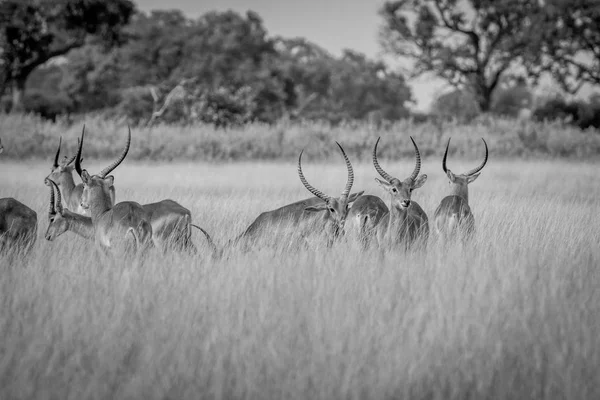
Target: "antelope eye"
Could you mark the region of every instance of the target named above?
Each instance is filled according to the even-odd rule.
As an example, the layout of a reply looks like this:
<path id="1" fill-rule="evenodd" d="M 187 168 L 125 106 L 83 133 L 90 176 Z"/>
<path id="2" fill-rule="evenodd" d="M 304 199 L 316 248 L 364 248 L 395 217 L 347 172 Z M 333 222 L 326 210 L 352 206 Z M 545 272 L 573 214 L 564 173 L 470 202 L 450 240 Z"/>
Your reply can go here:
<path id="1" fill-rule="evenodd" d="M 395 187 L 391 189 L 393 190 L 392 191 L 393 193 L 397 193 L 398 191 Z"/>
<path id="2" fill-rule="evenodd" d="M 336 211 L 332 208 L 329 208 L 329 210 L 332 214 L 333 213 Z"/>

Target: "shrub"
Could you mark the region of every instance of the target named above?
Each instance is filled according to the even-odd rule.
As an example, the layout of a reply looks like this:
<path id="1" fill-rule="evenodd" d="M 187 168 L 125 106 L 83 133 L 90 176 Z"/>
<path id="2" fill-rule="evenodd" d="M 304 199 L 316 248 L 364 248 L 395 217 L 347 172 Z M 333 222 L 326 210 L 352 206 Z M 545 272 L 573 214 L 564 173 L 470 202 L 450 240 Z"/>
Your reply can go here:
<path id="1" fill-rule="evenodd" d="M 23 106 L 25 111 L 40 115 L 41 117 L 55 121 L 58 115 L 65 114 L 69 114 L 73 108 L 73 104 L 69 97 L 65 94 L 60 92 L 54 95 L 50 95 L 41 91 L 32 90 L 27 92 L 26 92 L 23 98 Z"/>

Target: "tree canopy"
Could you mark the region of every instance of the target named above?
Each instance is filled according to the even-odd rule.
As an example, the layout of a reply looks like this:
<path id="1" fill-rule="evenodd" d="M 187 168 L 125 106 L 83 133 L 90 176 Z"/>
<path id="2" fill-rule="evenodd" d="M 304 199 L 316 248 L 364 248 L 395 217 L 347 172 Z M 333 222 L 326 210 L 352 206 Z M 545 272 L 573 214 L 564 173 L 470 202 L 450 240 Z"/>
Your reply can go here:
<path id="1" fill-rule="evenodd" d="M 22 95 L 27 78 L 34 69 L 55 57 L 63 55 L 92 41 L 108 45 L 122 41 L 121 28 L 126 25 L 134 11 L 134 4 L 129 0 L 67 0 L 61 1 L 5 0 L 0 3 L 0 15 L 1 81 L 4 90 L 8 83 L 12 83 L 13 107 L 17 108 L 21 106 Z"/>
<path id="2" fill-rule="evenodd" d="M 530 34 L 539 13 L 538 0 L 470 0 L 466 1 L 448 0 L 397 0 L 385 2 L 380 12 L 384 22 L 381 33 L 381 43 L 388 52 L 394 55 L 411 58 L 414 62 L 414 76 L 431 72 L 457 87 L 469 87 L 474 93 L 478 104 L 482 111 L 488 111 L 492 103 L 492 95 L 503 74 L 519 61 L 522 55 L 532 46 Z"/>

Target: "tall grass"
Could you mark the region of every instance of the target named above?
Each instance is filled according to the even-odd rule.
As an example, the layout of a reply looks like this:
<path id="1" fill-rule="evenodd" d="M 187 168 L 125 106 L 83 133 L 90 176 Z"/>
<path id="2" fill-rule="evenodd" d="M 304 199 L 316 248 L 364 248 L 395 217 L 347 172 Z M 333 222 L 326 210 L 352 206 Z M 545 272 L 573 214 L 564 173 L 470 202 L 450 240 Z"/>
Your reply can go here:
<path id="1" fill-rule="evenodd" d="M 129 157 L 136 160 L 189 161 L 294 160 L 302 147 L 313 156 L 328 160 L 337 151 L 332 141 L 339 140 L 355 160 L 368 160 L 378 135 L 384 137 L 380 146 L 383 157 L 410 157 L 413 153 L 407 136 L 414 136 L 424 156 L 442 154 L 448 138 L 452 137 L 451 153 L 470 159 L 481 157 L 481 137 L 485 138 L 496 158 L 577 158 L 597 158 L 600 154 L 600 134 L 595 130 L 583 131 L 556 123 L 517 122 L 509 119 L 483 118 L 467 125 L 449 122 L 442 124 L 415 124 L 408 120 L 380 129 L 368 124 L 348 124 L 335 127 L 320 123 L 306 123 L 270 125 L 255 124 L 224 130 L 207 125 L 185 126 L 160 125 L 150 128 L 133 127 L 134 143 Z M 7 149 L 6 156 L 15 159 L 50 159 L 56 148 L 59 136 L 63 137 L 66 151 L 73 152 L 84 122 L 87 130 L 85 156 L 89 158 L 108 158 L 118 155 L 126 134 L 127 124 L 125 120 L 113 120 L 90 116 L 73 123 L 62 121 L 51 123 L 29 115 L 0 115 L 0 133 Z"/>
<path id="2" fill-rule="evenodd" d="M 503 162 L 492 159 L 478 180 L 470 186 L 470 202 L 476 218 L 477 235 L 471 245 L 445 247 L 432 239 L 426 252 L 362 251 L 350 240 L 327 249 L 317 241 L 309 249 L 291 252 L 276 245 L 243 253 L 232 252 L 227 259 L 154 254 L 141 262 L 99 262 L 87 242 L 68 234 L 51 243 L 43 240 L 48 191 L 42 183 L 48 163 L 4 164 L 0 181 L 2 195 L 12 195 L 39 212 L 40 236 L 30 259 L 0 259 L 0 399 L 118 399 L 279 398 L 296 399 L 399 398 L 422 399 L 508 398 L 600 399 L 600 246 L 600 178 L 597 164 L 554 162 Z M 150 201 L 170 197 L 191 208 L 195 221 L 206 228 L 220 244 L 239 233 L 261 212 L 310 195 L 298 181 L 293 163 L 271 163 L 146 165 L 126 162 L 116 172 L 117 200 Z M 315 186 L 334 195 L 345 186 L 344 163 L 317 165 L 307 156 L 305 174 Z M 448 186 L 437 160 L 423 165 L 430 180 L 412 196 L 431 215 Z M 355 189 L 383 195 L 376 187 L 372 165 L 356 163 Z M 385 163 L 384 169 L 403 177 L 412 171 L 412 161 Z M 450 166 L 457 172 L 474 166 L 457 156 Z M 87 168 L 95 172 L 104 165 L 92 161 Z"/>

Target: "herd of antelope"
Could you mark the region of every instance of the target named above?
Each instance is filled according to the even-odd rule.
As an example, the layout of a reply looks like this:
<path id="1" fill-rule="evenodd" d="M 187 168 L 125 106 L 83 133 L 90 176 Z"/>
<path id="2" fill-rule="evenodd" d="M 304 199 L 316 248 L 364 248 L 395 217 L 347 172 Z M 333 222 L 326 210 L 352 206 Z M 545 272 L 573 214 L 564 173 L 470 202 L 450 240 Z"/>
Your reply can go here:
<path id="1" fill-rule="evenodd" d="M 191 211 L 171 199 L 143 205 L 133 201 L 123 201 L 115 204 L 114 176 L 110 175 L 125 159 L 131 145 L 131 130 L 129 129 L 125 147 L 117 159 L 97 174 L 91 174 L 81 166 L 85 132 L 85 125 L 80 136 L 76 154 L 59 162 L 62 142 L 60 138 L 50 173 L 43 181 L 49 189 L 48 225 L 45 236 L 50 242 L 69 230 L 86 239 L 92 239 L 103 253 L 134 250 L 138 252 L 154 247 L 164 252 L 169 250 L 197 252 L 192 240 L 192 228 L 198 229 L 204 236 L 214 255 L 222 254 L 206 231 L 192 222 Z M 351 192 L 354 180 L 352 165 L 342 146 L 336 142 L 347 167 L 347 183 L 340 197 L 329 196 L 309 184 L 302 171 L 302 150 L 298 159 L 298 174 L 301 182 L 314 197 L 303 200 L 260 214 L 246 230 L 228 245 L 251 244 L 268 232 L 272 234 L 283 224 L 292 227 L 298 241 L 313 235 L 324 235 L 327 245 L 331 245 L 348 230 L 355 233 L 359 244 L 364 247 L 376 246 L 383 249 L 398 248 L 408 249 L 414 246 L 426 246 L 429 238 L 429 218 L 421 206 L 412 199 L 412 192 L 425 184 L 428 175 L 420 175 L 421 157 L 417 144 L 411 136 L 416 158 L 415 168 L 404 181 L 392 176 L 380 166 L 377 156 L 378 138 L 374 146 L 372 157 L 373 166 L 382 179 L 375 178 L 377 182 L 390 196 L 389 206 L 377 196 Z M 443 155 L 442 168 L 450 183 L 450 193 L 442 199 L 434 214 L 435 232 L 445 241 L 459 238 L 464 241 L 473 235 L 475 221 L 468 202 L 468 185 L 478 177 L 488 160 L 488 148 L 484 139 L 485 155 L 482 164 L 467 173 L 456 175 L 446 165 L 450 140 Z M 14 198 L 1 198 L 0 203 L 0 252 L 13 249 L 29 252 L 35 242 L 37 234 L 37 213 Z M 73 169 L 77 173 L 83 183 L 75 184 Z M 4 150 L 0 140 L 0 154 Z"/>

